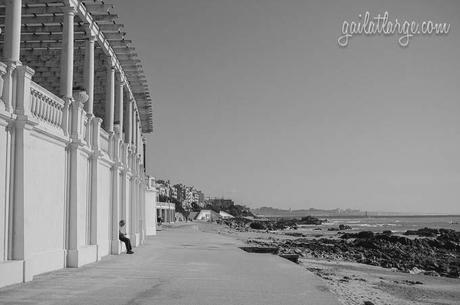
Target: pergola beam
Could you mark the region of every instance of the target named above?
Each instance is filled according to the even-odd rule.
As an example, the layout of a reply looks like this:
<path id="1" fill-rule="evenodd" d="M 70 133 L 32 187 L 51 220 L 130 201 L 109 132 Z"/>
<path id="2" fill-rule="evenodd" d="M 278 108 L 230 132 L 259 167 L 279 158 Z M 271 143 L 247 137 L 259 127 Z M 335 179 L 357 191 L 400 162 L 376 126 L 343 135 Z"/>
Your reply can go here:
<path id="1" fill-rule="evenodd" d="M 113 5 L 97 0 L 22 0 L 21 37 L 20 36 L 21 59 L 26 64 L 31 66 L 35 71 L 34 79 L 55 90 L 59 85 L 60 71 L 58 63 L 60 59 L 60 51 L 63 47 L 63 29 L 65 7 L 72 6 L 76 9 L 74 24 L 74 49 L 79 51 L 74 53 L 74 63 L 85 63 L 86 43 L 92 35 L 96 40 L 95 50 L 102 50 L 104 52 L 96 51 L 95 60 L 101 63 L 107 62 L 108 55 L 116 70 L 120 71 L 122 79 L 127 81 L 125 92 L 128 98 L 136 99 L 135 107 L 142 110 L 139 114 L 143 122 L 142 127 L 144 131 L 150 131 L 152 127 L 151 117 L 149 115 L 151 111 L 147 82 L 134 47 L 130 46 L 131 41 L 126 39 L 123 29 L 123 25 L 114 23 L 119 16 L 112 12 Z M 105 81 L 106 65 L 96 65 L 97 83 L 102 87 L 106 86 Z M 0 29 L 4 29 L 5 19 L 5 2 L 0 0 Z M 4 48 L 4 42 L 0 40 L 0 48 Z M 81 81 L 81 76 L 76 76 L 77 81 Z M 77 67 L 76 71 L 81 71 L 81 67 Z M 97 92 L 98 95 L 104 92 Z M 105 99 L 101 95 L 101 100 Z"/>
<path id="2" fill-rule="evenodd" d="M 97 3 L 96 4 L 92 3 L 86 3 L 85 1 L 85 5 L 87 9 L 90 13 L 94 15 L 101 14 L 106 14 L 114 7 L 113 4 Z"/>

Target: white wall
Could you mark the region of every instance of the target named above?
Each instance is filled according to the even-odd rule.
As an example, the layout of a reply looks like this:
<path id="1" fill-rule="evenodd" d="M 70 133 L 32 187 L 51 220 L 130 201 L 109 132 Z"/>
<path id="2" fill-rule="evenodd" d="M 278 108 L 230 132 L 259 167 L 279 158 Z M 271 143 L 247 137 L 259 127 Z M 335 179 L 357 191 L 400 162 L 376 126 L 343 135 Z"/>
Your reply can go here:
<path id="1" fill-rule="evenodd" d="M 90 240 L 89 231 L 90 217 L 89 219 L 90 211 L 90 168 L 89 157 L 86 153 L 82 151 L 78 151 L 78 215 L 78 245 L 88 245 Z"/>
<path id="2" fill-rule="evenodd" d="M 7 168 L 8 163 L 7 160 L 7 151 L 9 148 L 9 143 L 8 134 L 6 130 L 6 126 L 2 124 L 0 127 L 0 263 L 7 259 L 6 247 L 7 237 L 7 208 L 8 204 L 7 199 L 7 192 L 6 188 L 10 185 L 7 182 L 8 175 Z M 1 124 L 1 118 L 0 121 Z"/>
<path id="3" fill-rule="evenodd" d="M 154 191 L 147 190 L 145 193 L 145 221 L 146 235 L 148 236 L 152 235 L 156 235 L 156 223 L 157 219 L 156 212 L 156 192 Z"/>
<path id="4" fill-rule="evenodd" d="M 110 254 L 111 228 L 110 230 L 111 222 L 112 191 L 112 175 L 110 167 L 110 164 L 102 160 L 98 160 L 98 188 L 97 192 L 98 196 L 98 221 L 97 223 L 98 227 L 97 231 L 98 239 L 98 248 L 99 256 L 105 256 Z"/>
<path id="5" fill-rule="evenodd" d="M 14 96 L 20 100 L 15 101 L 14 106 L 21 105 L 16 118 L 13 113 L 4 111 L 0 100 L 0 287 L 24 281 L 32 280 L 34 275 L 66 267 L 78 267 L 98 260 L 102 256 L 117 253 L 116 248 L 118 241 L 116 237 L 112 248 L 112 223 L 119 215 L 113 215 L 113 195 L 115 191 L 122 195 L 119 202 L 124 202 L 122 216 L 127 222 L 128 228 L 135 229 L 135 240 L 134 246 L 143 242 L 144 233 L 139 224 L 143 223 L 144 206 L 135 208 L 135 204 L 145 204 L 144 186 L 139 187 L 145 177 L 139 172 L 140 162 L 136 155 L 136 148 L 123 145 L 125 159 L 108 149 L 101 157 L 98 145 L 101 135 L 100 127 L 101 119 L 93 118 L 86 123 L 86 114 L 78 101 L 73 101 L 69 111 L 69 128 L 62 122 L 56 123 L 57 115 L 65 116 L 65 102 L 44 89 L 30 83 L 30 79 L 23 75 L 21 80 L 16 72 L 14 81 L 19 84 L 15 90 L 21 89 L 21 95 L 14 91 Z M 80 130 L 84 123 L 87 127 L 90 142 L 86 142 Z M 30 96 L 32 86 L 39 93 L 33 101 L 39 108 L 32 106 Z M 119 183 L 114 184 L 113 170 L 123 172 Z M 117 145 L 118 135 L 112 135 L 109 141 L 109 148 Z M 52 105 L 59 105 L 63 107 L 58 109 Z M 6 132 L 7 125 L 12 127 Z M 132 160 L 127 165 L 126 159 Z"/>
<path id="6" fill-rule="evenodd" d="M 25 258 L 31 269 L 29 272 L 34 274 L 64 268 L 65 213 L 66 195 L 66 156 L 65 143 L 61 143 L 35 131 L 31 131 L 25 146 L 24 155 L 25 164 L 24 169 L 24 235 L 26 247 Z"/>

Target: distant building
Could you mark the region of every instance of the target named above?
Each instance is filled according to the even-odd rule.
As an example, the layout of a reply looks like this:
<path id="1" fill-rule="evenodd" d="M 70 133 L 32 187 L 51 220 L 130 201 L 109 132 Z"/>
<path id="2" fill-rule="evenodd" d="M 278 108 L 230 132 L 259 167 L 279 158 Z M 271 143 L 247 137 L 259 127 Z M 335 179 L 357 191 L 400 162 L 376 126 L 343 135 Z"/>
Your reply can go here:
<path id="1" fill-rule="evenodd" d="M 203 192 L 201 191 L 197 191 L 197 201 L 199 206 L 204 206 L 205 198 L 205 196 Z"/>
<path id="2" fill-rule="evenodd" d="M 222 219 L 229 219 L 234 218 L 234 216 L 224 211 L 220 211 L 219 214 L 220 215 Z"/>
<path id="3" fill-rule="evenodd" d="M 170 184 L 169 180 L 167 181 L 162 180 L 158 180 L 156 181 L 157 187 L 157 191 L 159 196 L 161 197 L 165 197 L 169 198 L 170 196 Z"/>
<path id="4" fill-rule="evenodd" d="M 174 203 L 164 202 L 157 202 L 156 205 L 157 213 L 157 217 L 161 218 L 162 222 L 167 223 L 174 223 L 175 219 L 175 205 Z"/>
<path id="5" fill-rule="evenodd" d="M 219 210 L 228 210 L 234 206 L 234 201 L 230 199 L 218 198 L 213 198 L 215 199 L 211 199 L 207 202 L 215 208 Z"/>
<path id="6" fill-rule="evenodd" d="M 185 195 L 185 185 L 181 184 L 176 184 L 171 187 L 175 189 L 176 197 L 176 198 L 179 202 L 183 202 L 184 201 L 186 196 Z"/>

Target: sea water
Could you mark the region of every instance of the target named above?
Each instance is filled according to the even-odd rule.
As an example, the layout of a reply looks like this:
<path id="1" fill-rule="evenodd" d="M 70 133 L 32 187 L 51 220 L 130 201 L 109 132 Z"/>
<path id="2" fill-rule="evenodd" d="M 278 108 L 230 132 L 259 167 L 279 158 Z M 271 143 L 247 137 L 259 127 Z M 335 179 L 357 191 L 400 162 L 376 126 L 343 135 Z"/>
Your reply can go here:
<path id="1" fill-rule="evenodd" d="M 327 218 L 327 222 L 323 223 L 320 227 L 327 228 L 337 227 L 341 224 L 351 226 L 353 231 L 366 231 L 381 232 L 386 230 L 390 230 L 394 233 L 401 233 L 410 230 L 415 230 L 426 227 L 441 229 L 439 228 L 452 229 L 456 231 L 460 231 L 460 216 L 377 216 L 373 217 L 345 218 Z M 308 230 L 307 226 L 303 227 Z"/>

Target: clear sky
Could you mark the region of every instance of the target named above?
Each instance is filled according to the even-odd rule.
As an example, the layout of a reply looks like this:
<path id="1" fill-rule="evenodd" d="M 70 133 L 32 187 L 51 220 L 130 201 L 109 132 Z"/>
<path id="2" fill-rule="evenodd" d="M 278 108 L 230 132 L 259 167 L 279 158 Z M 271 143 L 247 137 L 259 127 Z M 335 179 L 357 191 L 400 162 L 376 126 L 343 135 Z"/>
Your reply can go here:
<path id="1" fill-rule="evenodd" d="M 374 1 L 288 0 L 113 0 L 127 32 L 142 60 L 154 102 L 154 133 L 148 136 L 147 170 L 150 175 L 195 186 L 211 196 L 226 196 L 251 207 L 268 206 L 287 208 L 356 208 L 364 210 L 415 212 L 460 212 L 460 2 L 455 0 Z M 389 11 L 389 19 L 444 22 L 451 23 L 450 33 L 445 37 L 427 36 L 414 36 L 407 48 L 398 46 L 398 36 L 359 36 L 351 38 L 348 47 L 340 48 L 337 43 L 344 20 L 358 21 L 358 14 L 369 10 L 372 16 Z"/>

